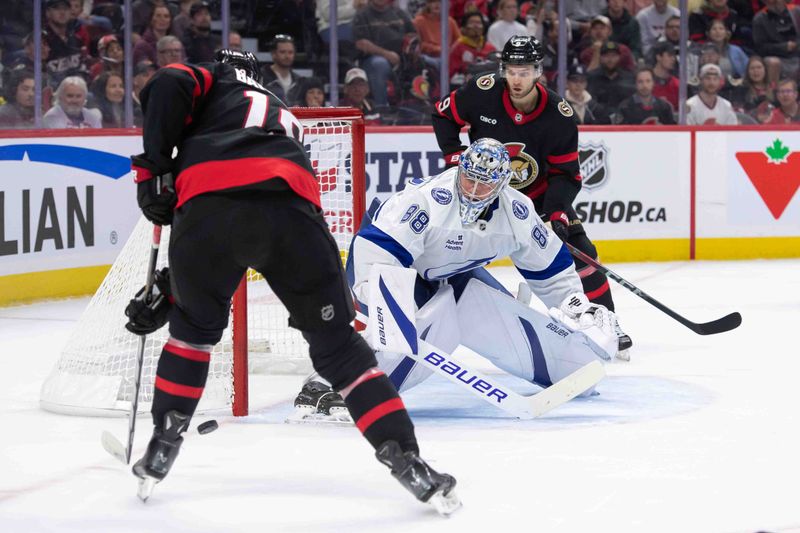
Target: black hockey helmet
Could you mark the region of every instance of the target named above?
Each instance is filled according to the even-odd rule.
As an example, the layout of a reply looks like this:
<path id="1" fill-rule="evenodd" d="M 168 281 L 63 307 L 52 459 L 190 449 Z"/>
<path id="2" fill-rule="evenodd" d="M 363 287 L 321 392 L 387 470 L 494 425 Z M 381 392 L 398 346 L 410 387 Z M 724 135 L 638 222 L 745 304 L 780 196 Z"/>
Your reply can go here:
<path id="1" fill-rule="evenodd" d="M 245 51 L 240 51 L 228 49 L 222 49 L 217 51 L 214 57 L 215 61 L 222 63 L 229 64 L 234 67 L 245 70 L 249 77 L 261 84 L 261 71 L 258 64 L 258 60 L 253 53 Z"/>
<path id="2" fill-rule="evenodd" d="M 540 41 L 536 38 L 532 36 L 527 36 L 515 35 L 508 40 L 504 46 L 501 56 L 502 65 L 525 65 L 530 64 L 535 65 L 539 65 L 544 58 L 544 50 Z"/>

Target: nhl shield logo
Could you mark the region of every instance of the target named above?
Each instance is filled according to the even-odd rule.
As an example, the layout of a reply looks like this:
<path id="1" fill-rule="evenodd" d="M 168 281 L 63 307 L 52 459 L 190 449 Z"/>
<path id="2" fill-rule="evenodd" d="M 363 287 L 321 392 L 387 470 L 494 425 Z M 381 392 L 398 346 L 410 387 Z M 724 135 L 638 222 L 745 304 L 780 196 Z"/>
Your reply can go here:
<path id="1" fill-rule="evenodd" d="M 609 177 L 608 162 L 608 150 L 602 142 L 598 144 L 592 143 L 584 144 L 580 144 L 579 149 L 580 171 L 583 178 L 582 182 L 585 189 L 590 190 L 598 188 L 602 186 L 607 182 Z"/>
<path id="2" fill-rule="evenodd" d="M 333 305 L 329 304 L 321 308 L 321 317 L 323 321 L 329 321 L 333 319 L 335 314 Z"/>

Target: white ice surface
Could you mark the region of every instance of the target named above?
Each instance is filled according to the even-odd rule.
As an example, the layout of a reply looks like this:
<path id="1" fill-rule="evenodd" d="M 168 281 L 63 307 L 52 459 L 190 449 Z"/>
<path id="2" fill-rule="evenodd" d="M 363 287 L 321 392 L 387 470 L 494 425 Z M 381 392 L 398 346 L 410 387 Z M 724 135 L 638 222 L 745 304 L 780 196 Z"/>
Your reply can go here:
<path id="1" fill-rule="evenodd" d="M 122 438 L 126 430 L 125 419 L 92 419 L 52 414 L 38 409 L 39 389 L 87 300 L 68 300 L 0 310 L 0 531 L 168 532 L 246 531 L 269 532 L 429 531 L 644 532 L 711 532 L 800 531 L 800 441 L 798 387 L 800 380 L 800 260 L 689 262 L 612 265 L 617 272 L 691 320 L 708 321 L 738 309 L 745 318 L 742 327 L 730 333 L 705 337 L 696 335 L 623 288 L 612 283 L 621 323 L 635 341 L 630 363 L 611 364 L 595 398 L 574 401 L 534 421 L 517 421 L 436 378 L 405 395 L 423 452 L 433 467 L 456 475 L 465 508 L 446 520 L 408 495 L 373 457 L 371 449 L 354 428 L 296 426 L 282 423 L 302 377 L 262 377 L 253 379 L 252 417 L 219 417 L 220 430 L 206 436 L 190 432 L 174 469 L 145 505 L 136 498 L 134 476 L 100 448 L 100 433 L 107 428 Z M 141 454 L 151 430 L 148 418 L 143 416 L 133 456 Z M 509 268 L 492 270 L 513 289 L 517 275 Z M 536 389 L 514 379 L 517 390 Z"/>

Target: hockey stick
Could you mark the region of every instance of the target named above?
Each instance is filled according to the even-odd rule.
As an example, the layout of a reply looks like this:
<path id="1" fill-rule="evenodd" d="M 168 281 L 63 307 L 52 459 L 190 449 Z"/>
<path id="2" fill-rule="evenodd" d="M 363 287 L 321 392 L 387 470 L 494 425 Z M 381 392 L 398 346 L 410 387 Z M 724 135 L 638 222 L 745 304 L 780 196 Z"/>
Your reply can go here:
<path id="1" fill-rule="evenodd" d="M 704 323 L 692 322 L 658 301 L 599 262 L 565 241 L 566 246 L 574 256 L 598 270 L 658 309 L 696 333 L 700 335 L 709 335 L 721 333 L 735 329 L 741 324 L 742 319 L 740 313 L 735 312 L 715 320 Z"/>
<path id="2" fill-rule="evenodd" d="M 598 361 L 593 361 L 541 391 L 531 395 L 523 395 L 497 383 L 495 379 L 466 366 L 452 356 L 421 339 L 418 339 L 418 353 L 405 354 L 422 366 L 426 367 L 487 402 L 521 419 L 530 419 L 538 417 L 567 402 L 598 383 L 605 375 L 604 366 Z"/>
<path id="3" fill-rule="evenodd" d="M 124 448 L 122 443 L 108 431 L 104 431 L 101 438 L 102 445 L 107 452 L 125 464 L 129 464 L 131 455 L 134 437 L 143 362 L 146 335 L 141 335 L 139 339 L 136 370 L 136 378 L 134 384 L 134 392 L 128 419 L 128 435 L 127 444 Z M 153 234 L 146 278 L 145 291 L 143 296 L 145 303 L 150 297 L 155 278 L 155 273 L 158 254 L 160 244 L 162 227 L 158 225 L 153 225 Z"/>

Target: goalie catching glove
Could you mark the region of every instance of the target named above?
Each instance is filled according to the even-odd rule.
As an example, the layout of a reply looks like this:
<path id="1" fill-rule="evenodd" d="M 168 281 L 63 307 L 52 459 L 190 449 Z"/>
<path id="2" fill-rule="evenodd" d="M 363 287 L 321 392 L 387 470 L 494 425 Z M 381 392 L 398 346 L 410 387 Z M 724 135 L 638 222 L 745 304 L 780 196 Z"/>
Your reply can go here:
<path id="1" fill-rule="evenodd" d="M 172 223 L 174 209 L 178 199 L 173 188 L 173 178 L 171 172 L 162 172 L 142 154 L 131 157 L 134 181 L 137 185 L 137 202 L 145 217 L 151 222 L 158 225 L 168 225 Z"/>
<path id="2" fill-rule="evenodd" d="M 167 315 L 173 301 L 170 286 L 169 269 L 166 267 L 159 271 L 156 270 L 154 283 L 149 294 L 145 294 L 146 286 L 141 288 L 125 309 L 125 314 L 129 320 L 125 326 L 128 331 L 137 335 L 148 335 L 163 327 L 167 321 Z"/>

